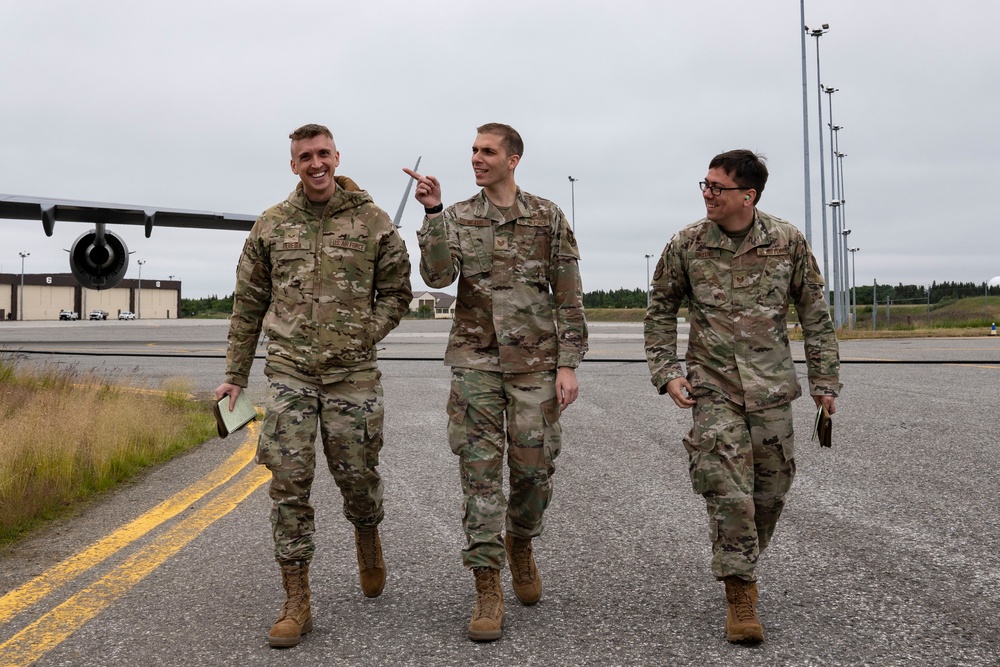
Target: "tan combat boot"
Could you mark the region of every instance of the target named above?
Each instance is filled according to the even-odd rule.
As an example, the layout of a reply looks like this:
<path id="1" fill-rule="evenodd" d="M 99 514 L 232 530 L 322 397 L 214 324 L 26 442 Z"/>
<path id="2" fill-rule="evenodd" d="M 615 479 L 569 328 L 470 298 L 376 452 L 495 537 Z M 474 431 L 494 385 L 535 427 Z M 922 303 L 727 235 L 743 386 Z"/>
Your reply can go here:
<path id="1" fill-rule="evenodd" d="M 728 604 L 726 627 L 726 634 L 728 642 L 737 643 L 756 643 L 764 640 L 763 630 L 756 609 L 756 604 L 758 597 L 758 591 L 756 583 L 747 582 L 735 576 L 725 578 L 726 595 Z"/>
<path id="2" fill-rule="evenodd" d="M 542 590 L 542 582 L 533 557 L 532 540 L 513 536 L 508 533 L 505 537 L 505 546 L 512 577 L 512 584 L 516 596 L 521 603 L 527 606 L 534 605 L 540 598 Z"/>
<path id="3" fill-rule="evenodd" d="M 385 583 L 385 568 L 379 534 L 377 526 L 362 528 L 355 528 L 355 535 L 357 556 L 359 567 L 359 576 L 362 590 L 365 596 L 371 598 L 377 597 L 382 593 Z"/>
<path id="4" fill-rule="evenodd" d="M 473 569 L 477 596 L 476 605 L 469 625 L 468 638 L 474 641 L 493 641 L 501 638 L 504 612 L 503 592 L 500 583 L 500 571 L 482 566 Z"/>
<path id="5" fill-rule="evenodd" d="M 309 633 L 312 629 L 310 602 L 310 591 L 308 579 L 308 562 L 299 561 L 281 565 L 282 579 L 286 594 L 286 599 L 279 617 L 270 630 L 268 640 L 271 647 L 290 647 L 298 645 L 302 635 Z"/>

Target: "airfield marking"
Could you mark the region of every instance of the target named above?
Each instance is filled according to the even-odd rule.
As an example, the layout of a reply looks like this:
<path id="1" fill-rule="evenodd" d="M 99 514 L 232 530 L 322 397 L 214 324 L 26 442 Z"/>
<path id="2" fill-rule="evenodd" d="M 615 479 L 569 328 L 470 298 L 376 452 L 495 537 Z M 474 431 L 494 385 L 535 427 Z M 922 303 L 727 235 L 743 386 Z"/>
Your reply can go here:
<path id="1" fill-rule="evenodd" d="M 23 610 L 89 569 L 99 564 L 119 550 L 180 513 L 208 493 L 225 483 L 252 461 L 255 453 L 254 436 L 258 423 L 253 422 L 245 442 L 221 465 L 207 475 L 127 524 L 99 540 L 84 550 L 54 565 L 42 574 L 0 598 L 0 624 L 4 624 Z"/>
<path id="2" fill-rule="evenodd" d="M 4 667 L 26 667 L 54 648 L 90 620 L 120 598 L 149 574 L 192 541 L 214 522 L 229 513 L 258 488 L 270 479 L 270 472 L 262 468 L 255 468 L 240 480 L 224 490 L 209 504 L 175 526 L 163 535 L 127 559 L 93 584 L 80 591 L 26 627 L 0 646 Z"/>

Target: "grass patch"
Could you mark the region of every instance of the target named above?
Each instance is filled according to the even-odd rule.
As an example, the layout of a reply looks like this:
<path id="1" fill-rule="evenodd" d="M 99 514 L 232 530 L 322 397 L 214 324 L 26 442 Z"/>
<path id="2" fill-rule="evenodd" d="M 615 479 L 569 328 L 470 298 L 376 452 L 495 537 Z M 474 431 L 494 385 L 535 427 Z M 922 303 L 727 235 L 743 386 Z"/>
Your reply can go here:
<path id="1" fill-rule="evenodd" d="M 215 423 L 207 402 L 192 399 L 182 385 L 176 384 L 159 392 L 139 391 L 64 369 L 49 367 L 25 370 L 8 359 L 0 358 L 0 415 L 5 426 L 0 434 L 0 547 L 13 542 L 42 523 L 71 512 L 78 504 L 133 478 L 151 465 L 161 463 L 215 436 Z"/>

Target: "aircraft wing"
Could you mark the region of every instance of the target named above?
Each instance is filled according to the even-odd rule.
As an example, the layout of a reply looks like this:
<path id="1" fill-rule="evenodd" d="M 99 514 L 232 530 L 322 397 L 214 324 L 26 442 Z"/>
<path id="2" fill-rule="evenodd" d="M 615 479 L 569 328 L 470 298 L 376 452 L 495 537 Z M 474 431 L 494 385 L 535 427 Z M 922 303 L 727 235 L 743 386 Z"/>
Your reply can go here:
<path id="1" fill-rule="evenodd" d="M 145 237 L 149 237 L 154 226 L 200 229 L 217 229 L 241 231 L 250 231 L 257 216 L 229 213 L 141 206 L 0 194 L 0 218 L 26 220 L 40 220 L 47 236 L 51 236 L 55 221 L 78 222 L 97 224 L 128 224 L 145 226 Z"/>

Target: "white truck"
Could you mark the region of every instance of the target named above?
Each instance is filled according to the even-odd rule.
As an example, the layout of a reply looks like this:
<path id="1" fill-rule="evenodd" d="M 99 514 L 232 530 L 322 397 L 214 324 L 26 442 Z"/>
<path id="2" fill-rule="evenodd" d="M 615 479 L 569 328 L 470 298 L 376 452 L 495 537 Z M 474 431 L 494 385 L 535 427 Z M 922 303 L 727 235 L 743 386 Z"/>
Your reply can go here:
<path id="1" fill-rule="evenodd" d="M 65 320 L 70 321 L 79 319 L 79 315 L 77 312 L 68 310 L 61 310 L 59 314 L 59 320 Z"/>
<path id="2" fill-rule="evenodd" d="M 107 320 L 108 314 L 107 312 L 99 309 L 95 309 L 90 312 L 89 317 L 90 320 Z"/>

